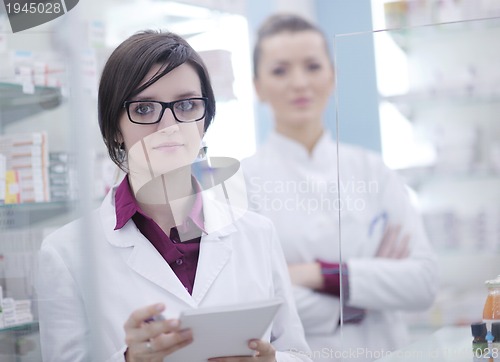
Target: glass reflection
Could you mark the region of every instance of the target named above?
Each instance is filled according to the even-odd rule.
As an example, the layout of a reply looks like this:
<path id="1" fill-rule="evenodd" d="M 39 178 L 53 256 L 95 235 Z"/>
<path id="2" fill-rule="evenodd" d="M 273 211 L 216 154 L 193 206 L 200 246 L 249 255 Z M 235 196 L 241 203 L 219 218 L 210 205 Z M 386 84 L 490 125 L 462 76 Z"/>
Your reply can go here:
<path id="1" fill-rule="evenodd" d="M 435 359 L 470 361 L 470 324 L 481 320 L 486 293 L 484 281 L 497 277 L 499 264 L 498 203 L 500 193 L 496 151 L 500 133 L 496 116 L 499 110 L 499 83 L 498 50 L 492 46 L 500 34 L 500 19 L 486 19 L 348 35 L 336 37 L 337 103 L 339 138 L 343 139 L 343 130 L 352 130 L 351 119 L 360 107 L 371 110 L 373 97 L 353 98 L 357 92 L 362 95 L 366 84 L 357 75 L 368 62 L 353 61 L 353 48 L 372 43 L 375 53 L 378 91 L 376 100 L 379 105 L 370 118 L 380 120 L 380 134 L 365 134 L 356 140 L 359 146 L 366 144 L 366 137 L 381 141 L 380 157 L 396 174 L 387 171 L 378 183 L 379 189 L 363 211 L 342 210 L 340 240 L 343 260 L 349 265 L 356 265 L 355 255 L 358 250 L 367 251 L 359 269 L 368 271 L 373 262 L 373 270 L 363 275 L 363 281 L 356 285 L 356 278 L 349 286 L 357 295 L 349 302 L 366 307 L 380 316 L 388 315 L 387 310 L 397 311 L 401 322 L 406 325 L 408 333 L 404 340 L 400 329 L 397 333 L 400 344 L 388 340 L 396 325 L 393 319 L 385 329 L 383 316 L 374 325 L 390 349 L 406 347 L 411 342 L 424 340 L 414 352 L 410 347 L 401 351 L 420 353 L 422 361 Z M 382 252 L 358 230 L 359 249 L 353 249 L 354 234 L 350 227 L 366 215 L 368 221 L 366 229 L 379 225 L 377 240 L 383 240 L 383 220 L 390 226 L 400 227 L 405 238 L 400 239 L 401 245 L 407 244 L 408 256 L 395 258 Z M 339 147 L 339 172 L 341 179 L 356 179 L 349 166 L 342 167 L 342 159 L 349 154 Z M 458 342 L 455 356 L 446 355 L 445 348 L 452 348 L 442 341 L 453 336 Z M 343 325 L 344 348 L 349 348 L 351 328 Z M 414 360 L 379 353 L 377 358 L 385 357 L 384 361 Z M 389 175 L 403 179 L 406 187 L 394 186 Z M 357 335 L 360 340 L 375 341 L 367 335 Z M 405 15 L 410 17 L 412 9 L 406 8 Z M 368 176 L 371 168 L 364 167 Z"/>

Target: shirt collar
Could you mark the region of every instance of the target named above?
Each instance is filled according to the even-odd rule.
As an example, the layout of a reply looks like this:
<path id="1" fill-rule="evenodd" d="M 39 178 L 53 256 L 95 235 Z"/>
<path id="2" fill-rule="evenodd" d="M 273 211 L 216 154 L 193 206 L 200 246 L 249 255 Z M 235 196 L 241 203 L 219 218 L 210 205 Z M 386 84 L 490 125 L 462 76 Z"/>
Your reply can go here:
<path id="1" fill-rule="evenodd" d="M 128 177 L 125 177 L 116 190 L 115 197 L 116 223 L 115 230 L 120 229 L 137 213 L 138 213 L 149 219 L 149 218 L 141 209 L 131 190 Z M 203 204 L 202 197 L 202 190 L 198 181 L 192 176 L 192 181 L 195 194 L 195 198 L 193 206 L 186 219 L 182 224 L 178 226 L 180 232 L 185 232 L 189 228 L 191 223 L 187 222 L 189 220 L 199 229 L 204 232 Z"/>
<path id="2" fill-rule="evenodd" d="M 121 229 L 132 217 L 136 212 L 138 212 L 144 215 L 133 195 L 129 183 L 128 176 L 126 176 L 117 188 L 115 194 L 115 203 L 116 221 L 115 230 Z"/>
<path id="3" fill-rule="evenodd" d="M 202 194 L 202 190 L 201 186 L 194 176 L 192 178 L 192 182 L 193 188 L 195 192 L 195 199 L 192 207 L 190 212 L 187 216 L 186 220 L 180 225 L 177 227 L 180 233 L 187 232 L 187 229 L 190 228 L 190 223 L 186 222 L 187 220 L 191 220 L 194 225 L 200 230 L 206 233 L 204 229 L 203 205 Z"/>
<path id="4" fill-rule="evenodd" d="M 271 132 L 268 138 L 268 143 L 281 154 L 286 154 L 291 159 L 299 161 L 311 161 L 314 163 L 322 163 L 326 160 L 331 163 L 330 158 L 324 156 L 331 153 L 331 147 L 336 145 L 334 141 L 332 140 L 330 132 L 324 129 L 323 133 L 317 142 L 310 154 L 304 145 L 275 131 Z"/>

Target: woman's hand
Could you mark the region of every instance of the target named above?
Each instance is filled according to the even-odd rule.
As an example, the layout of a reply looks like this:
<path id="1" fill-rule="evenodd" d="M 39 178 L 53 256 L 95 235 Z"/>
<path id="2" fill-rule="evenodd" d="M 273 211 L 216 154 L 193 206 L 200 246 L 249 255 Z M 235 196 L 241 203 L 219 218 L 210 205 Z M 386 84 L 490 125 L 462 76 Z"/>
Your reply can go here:
<path id="1" fill-rule="evenodd" d="M 289 264 L 288 268 L 292 284 L 312 289 L 321 289 L 323 286 L 323 277 L 322 277 L 320 264 L 317 262 L 312 262 L 308 263 L 301 263 Z"/>
<path id="2" fill-rule="evenodd" d="M 386 228 L 382 239 L 378 249 L 376 253 L 376 257 L 394 259 L 403 259 L 408 257 L 410 252 L 409 244 L 410 236 L 406 234 L 401 236 L 401 225 L 391 225 L 389 224 Z"/>
<path id="3" fill-rule="evenodd" d="M 267 362 L 276 362 L 276 352 L 273 346 L 268 342 L 256 339 L 249 342 L 249 348 L 257 352 L 256 353 L 255 356 L 249 357 L 226 357 L 212 358 L 208 360 L 211 362 Z"/>
<path id="4" fill-rule="evenodd" d="M 176 319 L 153 321 L 147 322 L 155 316 L 162 312 L 166 307 L 162 304 L 155 304 L 147 307 L 135 310 L 124 324 L 125 336 L 125 341 L 128 347 L 125 356 L 126 362 L 162 362 L 164 357 L 185 346 L 192 342 L 192 335 L 190 330 L 179 330 L 179 321 Z"/>

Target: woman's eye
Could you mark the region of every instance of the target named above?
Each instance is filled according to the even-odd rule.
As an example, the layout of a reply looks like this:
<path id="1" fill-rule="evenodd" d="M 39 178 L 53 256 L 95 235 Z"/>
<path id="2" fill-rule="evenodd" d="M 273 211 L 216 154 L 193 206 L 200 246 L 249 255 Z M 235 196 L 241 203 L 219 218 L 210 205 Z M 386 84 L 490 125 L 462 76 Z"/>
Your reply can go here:
<path id="1" fill-rule="evenodd" d="M 321 65 L 316 63 L 312 63 L 307 65 L 307 69 L 310 71 L 315 71 L 321 69 Z"/>
<path id="2" fill-rule="evenodd" d="M 135 107 L 134 112 L 140 115 L 146 115 L 146 114 L 154 112 L 155 107 L 154 104 L 150 103 L 137 103 Z"/>
<path id="3" fill-rule="evenodd" d="M 180 111 L 185 112 L 192 110 L 194 106 L 194 102 L 193 102 L 190 100 L 184 100 L 186 101 L 181 101 L 175 104 L 175 108 Z"/>
<path id="4" fill-rule="evenodd" d="M 272 74 L 276 76 L 280 76 L 285 74 L 286 73 L 286 69 L 284 68 L 276 68 L 272 70 Z"/>

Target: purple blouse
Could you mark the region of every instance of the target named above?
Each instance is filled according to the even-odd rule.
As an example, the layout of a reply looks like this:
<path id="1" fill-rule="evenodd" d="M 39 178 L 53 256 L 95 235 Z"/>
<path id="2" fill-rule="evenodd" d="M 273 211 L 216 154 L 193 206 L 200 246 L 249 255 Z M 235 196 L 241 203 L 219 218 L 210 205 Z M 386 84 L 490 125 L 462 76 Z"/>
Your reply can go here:
<path id="1" fill-rule="evenodd" d="M 126 176 L 116 190 L 115 198 L 116 222 L 115 230 L 121 229 L 131 218 L 139 230 L 153 245 L 166 261 L 182 283 L 188 292 L 192 294 L 198 261 L 201 236 L 204 232 L 204 225 L 201 189 L 197 182 L 193 177 L 193 186 L 196 192 L 196 196 L 195 201 L 190 213 L 181 225 L 171 228 L 169 236 L 156 224 L 156 222 L 143 212 L 137 202 L 131 190 L 128 178 Z M 184 241 L 180 241 L 179 232 L 181 235 L 189 231 L 196 236 L 190 240 Z"/>

